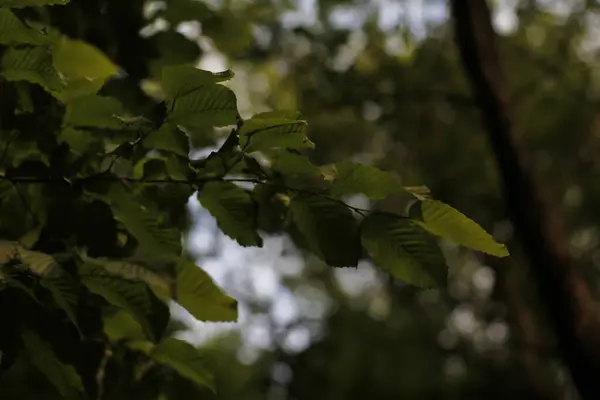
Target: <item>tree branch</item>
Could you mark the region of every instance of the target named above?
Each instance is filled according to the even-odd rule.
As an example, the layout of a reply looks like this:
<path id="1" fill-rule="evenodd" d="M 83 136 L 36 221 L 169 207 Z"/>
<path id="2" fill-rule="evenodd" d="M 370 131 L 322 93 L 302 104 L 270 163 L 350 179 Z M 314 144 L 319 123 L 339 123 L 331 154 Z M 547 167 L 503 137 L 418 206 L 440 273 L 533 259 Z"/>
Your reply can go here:
<path id="1" fill-rule="evenodd" d="M 456 39 L 464 67 L 479 102 L 487 132 L 501 175 L 506 204 L 524 249 L 530 260 L 533 276 L 538 286 L 538 290 L 557 338 L 559 350 L 578 390 L 583 399 L 600 399 L 600 320 L 597 307 L 586 282 L 573 266 L 568 247 L 568 238 L 556 214 L 551 212 L 545 199 L 541 195 L 524 160 L 522 151 L 517 148 L 516 140 L 518 133 L 509 111 L 507 83 L 501 70 L 495 43 L 496 36 L 491 23 L 490 11 L 485 0 L 452 0 L 452 7 Z"/>

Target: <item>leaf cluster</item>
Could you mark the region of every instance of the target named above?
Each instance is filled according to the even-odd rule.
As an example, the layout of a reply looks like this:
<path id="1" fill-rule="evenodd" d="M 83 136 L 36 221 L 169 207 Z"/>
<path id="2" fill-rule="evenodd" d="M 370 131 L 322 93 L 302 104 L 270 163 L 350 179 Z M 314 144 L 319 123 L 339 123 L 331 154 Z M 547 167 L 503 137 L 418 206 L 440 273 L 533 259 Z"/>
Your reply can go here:
<path id="1" fill-rule="evenodd" d="M 201 321 L 236 321 L 238 303 L 221 290 L 203 270 L 185 256 L 181 237 L 186 228 L 186 204 L 192 194 L 213 216 L 222 231 L 243 246 L 261 246 L 265 234 L 287 233 L 304 249 L 332 267 L 355 267 L 362 258 L 370 258 L 377 266 L 409 284 L 429 288 L 445 284 L 448 268 L 434 236 L 446 237 L 462 245 L 502 257 L 509 253 L 477 224 L 453 208 L 413 188 L 403 187 L 392 175 L 368 165 L 348 161 L 327 165 L 314 165 L 309 156 L 314 144 L 307 136 L 307 121 L 296 111 L 269 111 L 244 119 L 239 115 L 235 93 L 222 83 L 234 76 L 231 71 L 215 73 L 180 64 L 162 67 L 160 83 L 164 100 L 160 119 L 133 114 L 115 98 L 103 94 L 103 86 L 121 70 L 108 57 L 88 42 L 72 39 L 49 27 L 42 29 L 19 17 L 12 7 L 64 4 L 68 1 L 0 1 L 0 252 L 0 371 L 8 371 L 22 361 L 34 367 L 51 383 L 60 398 L 118 398 L 143 389 L 168 399 L 170 388 L 182 379 L 210 392 L 214 381 L 200 350 L 169 335 L 169 303 L 176 302 Z M 406 192 L 415 198 L 407 216 L 349 206 L 348 197 L 361 194 L 375 201 Z M 201 160 L 191 159 L 190 131 L 229 127 L 229 134 L 220 148 Z"/>

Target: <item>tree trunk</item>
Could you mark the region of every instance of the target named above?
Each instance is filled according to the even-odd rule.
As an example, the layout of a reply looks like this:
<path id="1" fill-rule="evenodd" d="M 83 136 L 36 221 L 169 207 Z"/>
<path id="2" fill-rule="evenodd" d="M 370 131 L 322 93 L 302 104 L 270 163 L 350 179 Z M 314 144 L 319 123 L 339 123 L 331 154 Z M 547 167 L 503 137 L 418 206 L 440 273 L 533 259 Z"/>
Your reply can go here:
<path id="1" fill-rule="evenodd" d="M 507 88 L 508 84 L 502 72 L 496 47 L 496 35 L 492 27 L 490 11 L 486 0 L 451 0 L 455 30 L 455 38 L 467 74 L 478 101 L 491 146 L 493 150 L 502 180 L 505 201 L 516 232 L 529 259 L 539 294 L 555 333 L 560 353 L 582 398 L 587 399 L 600 399 L 600 320 L 598 310 L 588 285 L 574 267 L 568 250 L 568 237 L 556 212 L 551 212 L 547 197 L 542 195 L 535 183 L 523 153 L 517 146 L 519 134 L 510 113 Z"/>

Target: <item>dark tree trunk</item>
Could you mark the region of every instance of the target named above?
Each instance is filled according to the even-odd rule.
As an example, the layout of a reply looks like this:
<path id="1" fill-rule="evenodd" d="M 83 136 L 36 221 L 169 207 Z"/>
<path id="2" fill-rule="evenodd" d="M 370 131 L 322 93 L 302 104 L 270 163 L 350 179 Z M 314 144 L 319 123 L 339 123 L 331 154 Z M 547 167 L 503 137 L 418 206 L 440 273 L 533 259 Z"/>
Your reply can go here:
<path id="1" fill-rule="evenodd" d="M 493 150 L 502 179 L 505 201 L 517 234 L 530 261 L 533 276 L 556 337 L 560 353 L 582 398 L 587 399 L 600 399 L 600 320 L 597 307 L 589 287 L 572 263 L 568 247 L 568 237 L 556 212 L 551 212 L 547 199 L 536 186 L 522 150 L 517 145 L 518 133 L 510 112 L 508 100 L 507 82 L 503 75 L 496 47 L 496 35 L 492 27 L 490 11 L 485 0 L 451 0 L 455 29 L 455 37 L 466 72 L 478 101 L 491 146 Z"/>

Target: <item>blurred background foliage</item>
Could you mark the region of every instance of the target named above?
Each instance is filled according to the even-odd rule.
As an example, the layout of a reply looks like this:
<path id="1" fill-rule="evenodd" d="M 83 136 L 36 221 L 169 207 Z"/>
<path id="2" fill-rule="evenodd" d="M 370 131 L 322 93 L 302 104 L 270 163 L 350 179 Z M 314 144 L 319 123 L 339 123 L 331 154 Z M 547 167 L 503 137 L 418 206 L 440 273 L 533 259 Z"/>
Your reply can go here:
<path id="1" fill-rule="evenodd" d="M 190 199 L 189 253 L 241 304 L 241 321 L 236 324 L 192 323 L 182 310 L 178 314 L 185 325 L 176 335 L 202 346 L 216 371 L 218 399 L 480 399 L 530 398 L 545 399 L 571 399 L 576 397 L 539 307 L 524 257 L 505 214 L 497 172 L 452 37 L 447 1 L 439 0 L 188 0 L 148 1 L 88 0 L 46 9 L 44 17 L 64 33 L 94 43 L 128 73 L 109 83 L 102 91 L 118 98 L 131 110 L 147 113 L 154 105 L 155 80 L 162 66 L 189 62 L 216 72 L 230 67 L 237 73 L 231 84 L 244 116 L 271 109 L 300 109 L 309 122 L 310 138 L 318 145 L 313 159 L 320 164 L 350 158 L 396 172 L 405 185 L 428 185 L 434 196 L 460 209 L 509 246 L 511 257 L 499 260 L 443 243 L 451 270 L 449 289 L 422 291 L 394 282 L 365 262 L 356 269 L 332 270 L 297 251 L 286 237 L 269 237 L 262 249 L 242 249 L 218 231 L 212 217 Z M 562 212 L 568 224 L 571 251 L 577 266 L 599 290 L 600 244 L 600 197 L 598 149 L 600 145 L 599 94 L 600 9 L 594 0 L 496 0 L 494 4 L 494 24 L 501 37 L 501 53 L 525 146 L 534 159 L 537 178 L 556 201 L 554 212 Z M 190 131 L 198 154 L 206 154 L 223 141 L 222 132 Z M 388 209 L 404 209 L 406 201 L 400 198 L 386 201 Z M 366 200 L 358 197 L 352 201 L 363 206 Z"/>

